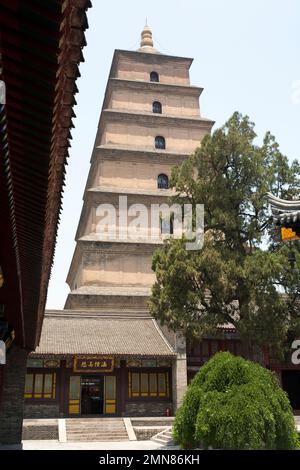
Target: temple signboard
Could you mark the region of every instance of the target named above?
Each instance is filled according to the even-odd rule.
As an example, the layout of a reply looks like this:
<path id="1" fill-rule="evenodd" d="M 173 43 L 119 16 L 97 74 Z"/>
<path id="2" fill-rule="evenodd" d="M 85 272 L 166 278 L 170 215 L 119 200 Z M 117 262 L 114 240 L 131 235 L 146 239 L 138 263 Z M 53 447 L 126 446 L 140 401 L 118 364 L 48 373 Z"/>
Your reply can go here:
<path id="1" fill-rule="evenodd" d="M 297 233 L 297 230 L 292 228 L 293 227 L 281 227 L 281 240 L 284 241 L 292 241 L 299 240 L 299 233 Z"/>
<path id="2" fill-rule="evenodd" d="M 102 357 L 96 356 L 75 356 L 73 366 L 73 371 L 76 372 L 96 373 L 103 372 L 112 372 L 114 368 L 114 358 L 109 356 Z"/>

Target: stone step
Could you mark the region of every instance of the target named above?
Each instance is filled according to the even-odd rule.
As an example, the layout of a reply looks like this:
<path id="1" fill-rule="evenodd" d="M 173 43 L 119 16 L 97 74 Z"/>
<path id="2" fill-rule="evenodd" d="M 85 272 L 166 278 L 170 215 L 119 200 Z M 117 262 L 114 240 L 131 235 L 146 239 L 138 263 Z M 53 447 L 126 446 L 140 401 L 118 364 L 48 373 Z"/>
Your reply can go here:
<path id="1" fill-rule="evenodd" d="M 126 433 L 126 429 L 122 428 L 114 429 L 96 429 L 90 428 L 92 429 L 73 428 L 67 428 L 66 430 L 67 432 L 82 433 L 88 433 L 95 432 L 104 434 L 107 433 L 118 433 L 122 432 Z"/>
<path id="2" fill-rule="evenodd" d="M 67 436 L 75 436 L 73 437 L 80 436 L 122 436 L 127 437 L 126 433 L 67 433 Z"/>
<path id="3" fill-rule="evenodd" d="M 67 442 L 115 442 L 128 442 L 128 438 L 120 437 L 112 437 L 108 439 L 107 437 L 103 436 L 96 436 L 98 437 L 93 436 L 87 437 L 89 436 L 85 436 L 83 437 L 78 437 L 71 439 L 73 438 L 67 438 Z"/>
<path id="4" fill-rule="evenodd" d="M 69 419 L 71 418 L 67 418 L 66 421 L 66 423 L 71 424 L 77 424 L 75 423 L 84 424 L 94 424 L 112 423 L 120 423 L 120 418 L 102 418 L 104 419 L 98 418 L 87 418 L 83 419 L 81 418 L 79 419 L 75 418 Z"/>
<path id="5" fill-rule="evenodd" d="M 77 427 L 88 428 L 99 428 L 104 429 L 113 428 L 124 427 L 124 423 L 94 423 L 96 424 L 90 423 L 66 423 L 66 426 L 70 428 Z"/>
<path id="6" fill-rule="evenodd" d="M 170 427 L 165 430 L 153 436 L 151 440 L 162 445 L 166 446 L 170 446 L 174 445 L 172 435 L 172 427 Z"/>
<path id="7" fill-rule="evenodd" d="M 98 417 L 86 417 L 70 418 L 66 418 L 66 422 L 119 422 L 121 418 L 119 417 L 100 417 L 96 416 Z"/>
<path id="8" fill-rule="evenodd" d="M 115 425 L 109 425 L 111 426 L 103 425 L 99 425 L 95 426 L 89 425 L 66 425 L 66 428 L 69 429 L 87 429 L 85 430 L 94 429 L 102 430 L 117 429 L 125 429 L 125 426 Z"/>
<path id="9" fill-rule="evenodd" d="M 75 429 L 71 428 L 72 429 L 68 429 L 67 431 L 76 433 L 81 432 L 86 434 L 90 432 L 99 433 L 103 434 L 108 433 L 112 434 L 115 433 L 126 433 L 126 429 L 125 428 L 121 428 L 113 430 L 109 429 L 97 429 L 93 428 L 85 430 L 84 429 L 76 428 Z"/>
<path id="10" fill-rule="evenodd" d="M 70 434 L 105 434 L 122 434 L 126 435 L 126 430 L 122 430 L 124 429 L 114 431 L 108 430 L 92 430 L 86 431 L 78 429 L 74 430 L 67 430 L 67 433 Z"/>
<path id="11" fill-rule="evenodd" d="M 96 437 L 101 437 L 101 439 L 102 441 L 102 438 L 111 439 L 115 438 L 116 439 L 120 437 L 123 437 L 124 439 L 128 439 L 128 438 L 127 434 L 123 433 L 114 433 L 110 434 L 106 433 L 103 434 L 99 433 L 89 433 L 85 434 L 85 433 L 80 434 L 68 433 L 67 435 L 67 439 L 74 438 L 85 437 L 83 438 Z"/>
<path id="12" fill-rule="evenodd" d="M 126 429 L 123 427 L 104 427 L 100 426 L 94 427 L 90 426 L 92 427 L 74 426 L 66 426 L 66 428 L 71 430 L 74 429 L 82 429 L 87 431 L 92 429 L 101 431 L 102 430 L 109 430 Z"/>
<path id="13" fill-rule="evenodd" d="M 100 441 L 119 440 L 119 439 L 124 440 L 128 440 L 128 436 L 127 436 L 123 434 L 111 434 L 113 435 L 105 434 L 87 434 L 85 435 L 81 434 L 77 435 L 69 434 L 67 437 L 67 441 L 80 439 L 81 440 L 88 440 L 86 441 L 93 439 Z"/>
<path id="14" fill-rule="evenodd" d="M 90 422 L 73 422 L 75 423 L 66 422 L 67 425 L 72 426 L 80 425 L 83 426 L 111 426 L 122 425 L 122 423 L 118 422 L 94 422 L 96 423 Z"/>
<path id="15" fill-rule="evenodd" d="M 167 442 L 171 440 L 170 438 L 164 435 L 162 435 L 158 437 L 160 439 L 164 441 L 165 442 Z"/>
<path id="16" fill-rule="evenodd" d="M 166 446 L 173 445 L 173 442 L 170 440 L 164 440 L 163 438 L 159 437 L 153 437 L 151 440 L 158 443 Z"/>
<path id="17" fill-rule="evenodd" d="M 126 436 L 127 434 L 126 430 L 110 431 L 102 431 L 92 430 L 88 431 L 76 430 L 70 430 L 66 432 L 69 435 L 92 435 L 90 434 L 99 435 L 120 435 L 122 434 Z"/>
<path id="18" fill-rule="evenodd" d="M 75 436 L 79 436 L 82 435 L 86 436 L 90 434 L 98 434 L 100 437 L 100 434 L 104 436 L 110 435 L 113 436 L 122 435 L 122 433 L 125 437 L 127 434 L 127 432 L 122 430 L 118 431 L 113 431 L 115 432 L 109 431 L 102 432 L 100 431 L 86 431 L 88 432 L 80 431 L 79 429 L 75 431 L 67 431 L 67 433 L 70 437 L 71 434 Z"/>
<path id="19" fill-rule="evenodd" d="M 68 442 L 85 441 L 85 442 L 92 441 L 128 441 L 129 439 L 124 422 L 122 418 L 99 418 L 95 419 L 91 418 L 82 418 L 78 419 L 66 419 L 66 428 L 67 440 Z"/>
<path id="20" fill-rule="evenodd" d="M 71 432 L 67 432 L 67 439 L 69 435 L 70 436 L 76 437 L 77 436 L 111 436 L 123 436 L 127 438 L 128 437 L 127 433 L 120 432 L 116 433 L 91 433 L 93 432 L 87 433 L 77 432 L 75 433 Z"/>
<path id="21" fill-rule="evenodd" d="M 123 423 L 123 418 L 117 417 L 90 418 L 85 418 L 79 417 L 81 418 L 66 418 L 66 422 L 69 423 L 108 423 L 110 422 Z"/>

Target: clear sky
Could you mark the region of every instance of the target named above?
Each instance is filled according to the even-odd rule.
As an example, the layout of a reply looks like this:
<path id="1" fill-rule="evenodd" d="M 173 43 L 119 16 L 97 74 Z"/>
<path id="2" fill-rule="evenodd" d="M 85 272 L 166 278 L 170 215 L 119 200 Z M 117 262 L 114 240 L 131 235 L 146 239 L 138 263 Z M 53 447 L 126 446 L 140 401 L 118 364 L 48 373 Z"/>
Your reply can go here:
<path id="1" fill-rule="evenodd" d="M 268 129 L 275 135 L 282 151 L 291 159 L 299 158 L 300 94 L 300 0 L 152 0 L 148 2 L 137 0 L 93 0 L 93 7 L 88 11 L 89 29 L 86 33 L 87 45 L 84 49 L 85 62 L 80 67 L 81 77 L 77 82 L 78 87 L 75 126 L 68 164 L 62 216 L 58 234 L 55 258 L 48 294 L 47 308 L 63 308 L 69 289 L 65 281 L 75 246 L 74 238 L 82 206 L 82 198 L 104 93 L 114 49 L 137 49 L 146 16 L 153 33 L 154 45 L 159 51 L 166 54 L 193 57 L 194 62 L 191 68 L 191 84 L 204 87 L 200 102 L 201 114 L 216 121 L 215 128 L 221 126 L 236 110 L 248 115 L 256 124 L 256 130 L 260 140 Z"/>

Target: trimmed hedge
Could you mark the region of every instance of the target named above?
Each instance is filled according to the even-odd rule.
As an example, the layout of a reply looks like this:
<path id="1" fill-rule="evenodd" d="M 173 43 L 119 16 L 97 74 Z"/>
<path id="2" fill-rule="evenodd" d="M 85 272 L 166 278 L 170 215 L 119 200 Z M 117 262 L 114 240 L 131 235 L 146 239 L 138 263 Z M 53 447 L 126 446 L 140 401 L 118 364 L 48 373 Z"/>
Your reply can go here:
<path id="1" fill-rule="evenodd" d="M 295 449 L 299 447 L 299 441 L 295 426 L 293 414 L 287 395 L 281 388 L 276 377 L 273 373 L 256 363 L 233 355 L 227 352 L 216 353 L 200 370 L 187 389 L 182 405 L 176 415 L 173 436 L 175 441 L 183 448 L 196 448 L 194 447 L 225 449 Z"/>

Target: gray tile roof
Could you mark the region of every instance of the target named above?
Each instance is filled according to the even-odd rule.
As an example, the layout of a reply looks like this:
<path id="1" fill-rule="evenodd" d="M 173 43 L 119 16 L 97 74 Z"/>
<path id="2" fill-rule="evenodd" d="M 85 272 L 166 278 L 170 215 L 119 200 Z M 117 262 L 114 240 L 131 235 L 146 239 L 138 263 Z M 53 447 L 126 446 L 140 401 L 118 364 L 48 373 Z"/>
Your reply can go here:
<path id="1" fill-rule="evenodd" d="M 116 318 L 109 316 L 97 315 L 94 311 L 91 315 L 90 313 L 56 311 L 56 313 L 46 313 L 43 324 L 40 343 L 33 355 L 47 354 L 51 355 L 96 354 L 106 354 L 130 356 L 132 355 L 151 356 L 174 356 L 175 354 L 172 348 L 164 337 L 155 320 L 149 316 L 148 318 Z"/>
<path id="2" fill-rule="evenodd" d="M 273 221 L 275 225 L 280 225 L 291 224 L 295 223 L 300 222 L 300 209 L 299 211 L 285 212 L 281 212 L 273 213 Z"/>
<path id="3" fill-rule="evenodd" d="M 279 198 L 275 196 L 270 193 L 266 193 L 271 207 L 273 217 L 273 221 L 275 225 L 280 225 L 296 223 L 300 221 L 300 200 L 284 200 Z"/>
<path id="4" fill-rule="evenodd" d="M 285 212 L 299 211 L 300 209 L 300 200 L 284 200 L 277 197 L 270 193 L 266 193 L 270 205 L 272 209 L 276 209 L 280 211 Z"/>

